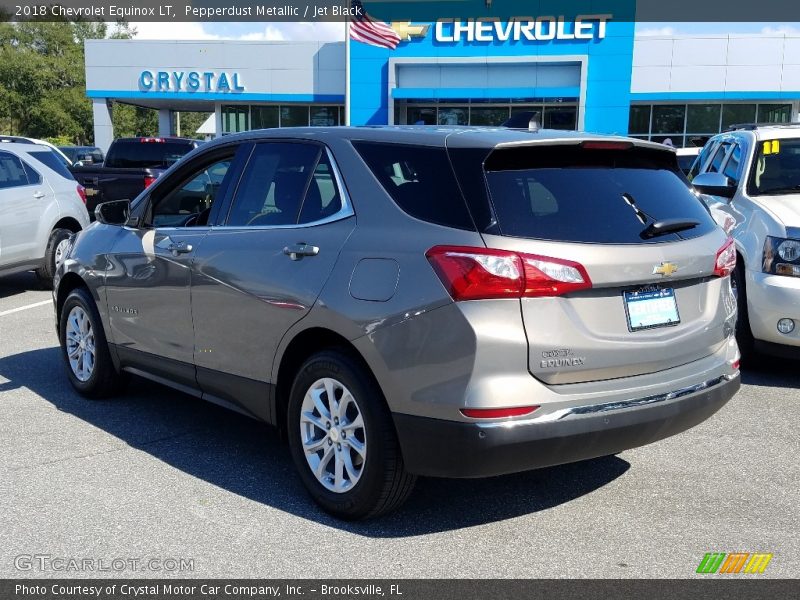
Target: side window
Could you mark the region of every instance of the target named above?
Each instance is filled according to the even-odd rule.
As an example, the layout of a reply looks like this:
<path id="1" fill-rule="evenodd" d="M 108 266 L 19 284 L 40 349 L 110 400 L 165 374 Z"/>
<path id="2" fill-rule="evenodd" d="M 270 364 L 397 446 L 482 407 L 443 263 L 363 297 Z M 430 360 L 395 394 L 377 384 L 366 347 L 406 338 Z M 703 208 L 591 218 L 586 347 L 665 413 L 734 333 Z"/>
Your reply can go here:
<path id="1" fill-rule="evenodd" d="M 690 181 L 701 172 L 701 170 L 705 165 L 717 145 L 717 143 L 713 141 L 709 141 L 704 146 L 698 158 L 694 163 L 688 175 Z"/>
<path id="2" fill-rule="evenodd" d="M 203 226 L 207 224 L 210 211 L 232 162 L 234 157 L 226 157 L 211 164 L 191 175 L 175 188 L 159 198 L 153 208 L 152 225 L 160 227 Z"/>
<path id="3" fill-rule="evenodd" d="M 37 185 L 42 183 L 42 177 L 40 173 L 35 170 L 25 161 L 21 161 L 29 183 L 33 185 Z M 71 173 L 69 178 L 72 178 Z"/>
<path id="4" fill-rule="evenodd" d="M 300 224 L 312 223 L 333 216 L 342 209 L 342 200 L 333 175 L 333 169 L 326 153 L 322 153 L 314 171 L 303 203 L 298 222 Z"/>
<path id="5" fill-rule="evenodd" d="M 723 163 L 728 151 L 730 147 L 730 143 L 722 143 L 712 158 L 711 162 L 706 170 L 708 172 L 715 173 L 720 172 Z"/>
<path id="6" fill-rule="evenodd" d="M 244 171 L 226 225 L 231 226 L 268 226 L 297 224 L 302 209 L 305 217 L 314 220 L 313 213 L 322 211 L 323 187 L 324 181 L 323 172 L 326 167 L 330 176 L 330 166 L 322 162 L 322 148 L 315 144 L 280 142 L 268 142 L 256 145 Z M 331 186 L 326 187 L 328 206 L 334 201 L 333 195 L 338 196 L 335 190 L 331 196 Z M 308 203 L 308 207 L 304 207 L 304 198 Z"/>
<path id="7" fill-rule="evenodd" d="M 740 177 L 741 149 L 740 145 L 736 142 L 731 151 L 730 156 L 723 170 L 724 175 L 738 184 Z"/>
<path id="8" fill-rule="evenodd" d="M 432 223 L 461 229 L 474 230 L 474 226 L 456 180 L 445 149 L 441 148 L 398 144 L 363 142 L 354 142 L 354 146 L 373 174 L 398 206 L 406 213 L 418 219 Z"/>
<path id="9" fill-rule="evenodd" d="M 18 157 L 12 154 L 4 152 L 0 152 L 0 189 L 5 189 L 29 185 L 29 181 L 22 163 Z"/>

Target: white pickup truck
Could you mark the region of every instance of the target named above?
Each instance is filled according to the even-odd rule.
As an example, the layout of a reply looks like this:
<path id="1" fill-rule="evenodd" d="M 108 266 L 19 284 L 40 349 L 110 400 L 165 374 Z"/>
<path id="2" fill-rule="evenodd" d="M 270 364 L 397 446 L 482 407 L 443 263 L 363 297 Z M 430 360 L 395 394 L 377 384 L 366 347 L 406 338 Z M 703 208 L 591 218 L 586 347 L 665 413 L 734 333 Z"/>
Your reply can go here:
<path id="1" fill-rule="evenodd" d="M 34 269 L 42 285 L 48 287 L 52 285 L 52 278 L 55 268 L 68 246 L 70 236 L 88 226 L 90 222 L 83 189 L 49 147 L 28 143 L 0 143 L 0 276 Z"/>

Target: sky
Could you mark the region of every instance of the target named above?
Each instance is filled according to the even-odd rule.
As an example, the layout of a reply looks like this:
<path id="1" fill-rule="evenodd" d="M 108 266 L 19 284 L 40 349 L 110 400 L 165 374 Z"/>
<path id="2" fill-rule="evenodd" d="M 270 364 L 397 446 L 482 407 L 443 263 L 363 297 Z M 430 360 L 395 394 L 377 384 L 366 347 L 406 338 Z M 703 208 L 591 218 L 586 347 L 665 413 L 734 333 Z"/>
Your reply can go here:
<path id="1" fill-rule="evenodd" d="M 229 22 L 209 23 L 191 22 L 178 24 L 163 22 L 132 22 L 137 31 L 136 39 L 171 39 L 204 40 L 227 39 L 242 40 L 297 41 L 313 40 L 335 41 L 344 39 L 344 23 L 307 22 L 287 23 L 263 23 Z M 686 34 L 712 34 L 741 33 L 773 35 L 786 33 L 800 35 L 800 23 L 697 23 L 676 22 L 672 23 L 637 23 L 636 34 L 642 36 Z"/>

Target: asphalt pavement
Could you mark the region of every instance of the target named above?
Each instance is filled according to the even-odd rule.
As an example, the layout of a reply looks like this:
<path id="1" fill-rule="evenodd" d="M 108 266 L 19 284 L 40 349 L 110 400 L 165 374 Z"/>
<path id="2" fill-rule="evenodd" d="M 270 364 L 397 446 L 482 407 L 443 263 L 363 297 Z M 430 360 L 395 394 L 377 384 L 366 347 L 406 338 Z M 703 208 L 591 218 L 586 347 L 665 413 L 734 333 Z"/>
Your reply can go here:
<path id="1" fill-rule="evenodd" d="M 297 478 L 287 449 L 272 429 L 247 418 L 137 378 L 121 398 L 102 402 L 84 400 L 71 390 L 58 352 L 50 293 L 38 289 L 33 275 L 23 274 L 0 281 L 0 577 L 151 576 L 265 578 L 365 578 L 692 577 L 707 552 L 766 552 L 774 555 L 764 574 L 749 577 L 797 577 L 800 573 L 800 364 L 778 359 L 760 370 L 744 372 L 742 391 L 712 419 L 676 437 L 611 457 L 528 473 L 485 480 L 420 479 L 410 500 L 400 511 L 379 520 L 353 524 L 336 521 L 315 507 Z"/>

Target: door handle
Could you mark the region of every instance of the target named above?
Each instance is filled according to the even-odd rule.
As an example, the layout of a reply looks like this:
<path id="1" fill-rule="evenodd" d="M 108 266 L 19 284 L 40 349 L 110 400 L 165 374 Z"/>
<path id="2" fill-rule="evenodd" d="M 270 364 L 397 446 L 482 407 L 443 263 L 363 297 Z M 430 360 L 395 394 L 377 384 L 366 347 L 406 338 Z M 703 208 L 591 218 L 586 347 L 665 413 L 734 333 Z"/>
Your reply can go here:
<path id="1" fill-rule="evenodd" d="M 193 246 L 184 242 L 179 242 L 177 243 L 173 243 L 168 246 L 167 249 L 169 251 L 175 256 L 182 254 L 192 253 Z"/>
<path id="2" fill-rule="evenodd" d="M 44 197 L 45 197 L 45 195 L 44 193 L 40 191 L 36 191 L 33 195 L 35 199 L 40 199 Z"/>
<path id="3" fill-rule="evenodd" d="M 309 257 L 318 256 L 320 249 L 318 247 L 301 242 L 291 246 L 284 247 L 283 252 L 287 256 L 294 261 L 300 260 L 304 257 Z"/>

